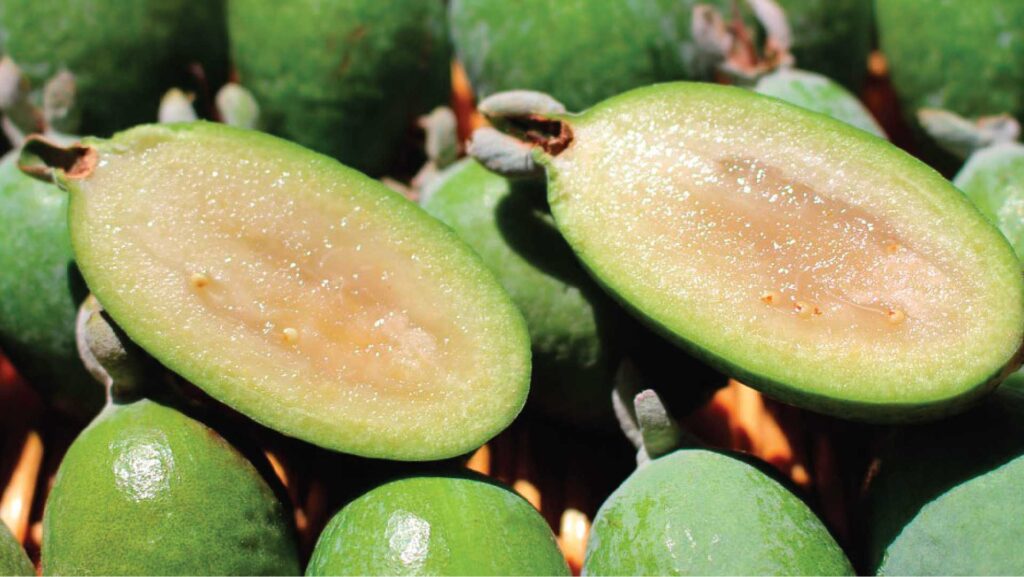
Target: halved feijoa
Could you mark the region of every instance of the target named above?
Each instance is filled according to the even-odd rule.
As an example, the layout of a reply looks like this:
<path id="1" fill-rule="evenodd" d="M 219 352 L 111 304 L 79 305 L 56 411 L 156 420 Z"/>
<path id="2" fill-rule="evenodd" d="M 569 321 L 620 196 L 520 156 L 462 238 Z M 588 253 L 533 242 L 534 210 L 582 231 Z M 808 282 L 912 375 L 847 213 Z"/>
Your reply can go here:
<path id="1" fill-rule="evenodd" d="M 36 141 L 25 150 L 54 165 L 54 179 L 70 192 L 69 223 L 75 255 L 88 286 L 125 333 L 158 360 L 226 404 L 279 431 L 328 448 L 366 456 L 410 460 L 447 458 L 472 450 L 508 425 L 524 405 L 530 372 L 529 341 L 523 319 L 503 289 L 469 249 L 451 231 L 398 194 L 327 157 L 265 134 L 205 123 L 137 127 L 108 140 L 87 140 L 84 145 L 63 151 Z"/>
<path id="2" fill-rule="evenodd" d="M 532 159 L 547 169 L 549 203 L 557 226 L 586 266 L 603 285 L 644 319 L 723 370 L 787 402 L 846 417 L 873 420 L 906 420 L 952 411 L 986 391 L 1019 366 L 1024 323 L 1024 287 L 1019 263 L 1005 240 L 956 188 L 931 169 L 888 143 L 838 121 L 733 87 L 677 82 L 643 88 L 610 99 L 579 115 L 517 113 L 516 96 L 481 104 L 511 132 L 533 144 Z"/>

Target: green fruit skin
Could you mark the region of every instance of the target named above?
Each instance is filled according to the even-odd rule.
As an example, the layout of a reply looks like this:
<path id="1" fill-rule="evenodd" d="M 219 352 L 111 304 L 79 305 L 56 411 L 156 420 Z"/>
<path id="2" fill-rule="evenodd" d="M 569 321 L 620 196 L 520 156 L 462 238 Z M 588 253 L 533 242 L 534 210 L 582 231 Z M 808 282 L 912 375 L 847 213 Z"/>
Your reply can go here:
<path id="1" fill-rule="evenodd" d="M 45 575 L 123 575 L 250 575 L 255 574 L 296 575 L 300 569 L 292 528 L 286 511 L 254 466 L 215 431 L 175 410 L 147 399 L 130 404 L 109 406 L 72 444 L 60 467 L 46 505 L 43 523 L 42 565 Z"/>
<path id="2" fill-rule="evenodd" d="M 6 525 L 0 520 L 0 575 L 19 576 L 33 576 L 36 574 L 33 565 L 21 545 L 14 537 Z"/>
<path id="3" fill-rule="evenodd" d="M 798 497 L 753 466 L 727 454 L 702 449 L 684 449 L 655 460 L 629 477 L 604 503 L 595 518 L 587 548 L 583 575 L 854 575 L 854 571 L 847 558 L 820 520 Z"/>
<path id="4" fill-rule="evenodd" d="M 55 406 L 66 413 L 87 421 L 101 409 L 104 397 L 103 389 L 85 370 L 79 358 L 75 342 L 75 321 L 78 305 L 87 292 L 75 266 L 67 224 L 68 195 L 57 188 L 24 175 L 16 167 L 16 152 L 0 161 L 0 328 L 0 347 L 21 374 Z"/>
<path id="5" fill-rule="evenodd" d="M 1024 372 L 1018 372 L 1007 380 L 986 404 L 962 416 L 940 423 L 901 430 L 883 452 L 877 474 L 871 481 L 869 496 L 868 544 L 872 567 L 881 575 L 1018 575 L 1024 573 L 1024 550 L 1020 545 L 1024 538 L 1024 505 L 1021 500 L 1024 489 Z"/>
<path id="6" fill-rule="evenodd" d="M 873 17 L 873 0 L 778 0 L 788 16 L 793 38 L 792 52 L 799 68 L 819 73 L 840 83 L 850 90 L 859 91 L 867 75 L 867 60 L 871 50 Z"/>
<path id="7" fill-rule="evenodd" d="M 758 93 L 778 98 L 810 110 L 824 114 L 882 138 L 886 138 L 885 133 L 864 105 L 851 93 L 841 85 L 820 74 L 792 69 L 780 69 L 759 79 L 754 89 Z"/>
<path id="8" fill-rule="evenodd" d="M 522 0 L 515 2 L 471 0 L 453 0 L 449 12 L 452 35 L 458 57 L 464 67 L 478 99 L 503 90 L 530 89 L 548 93 L 573 110 L 582 110 L 608 97 L 635 87 L 663 81 L 707 77 L 711 70 L 702 70 L 695 57 L 690 25 L 691 13 L 698 0 L 654 0 L 643 2 L 624 0 L 603 0 L 598 11 L 589 0 Z"/>
<path id="9" fill-rule="evenodd" d="M 188 63 L 201 62 L 211 85 L 216 86 L 227 74 L 227 50 L 223 0 L 46 0 L 0 0 L 0 33 L 4 52 L 13 58 L 28 76 L 34 89 L 42 87 L 48 79 L 62 70 L 70 70 L 76 77 L 76 109 L 80 124 L 61 126 L 61 130 L 105 136 L 155 117 L 162 93 L 172 86 L 188 86 Z"/>
<path id="10" fill-rule="evenodd" d="M 345 506 L 330 522 L 320 536 L 307 570 L 306 575 L 569 575 L 569 569 L 559 550 L 551 530 L 537 511 L 519 495 L 485 478 L 450 476 L 422 476 L 396 480 L 374 488 Z"/>
<path id="11" fill-rule="evenodd" d="M 267 130 L 329 155 L 350 166 L 375 176 L 385 171 L 415 117 L 446 101 L 450 92 L 449 53 L 443 3 L 435 1 L 358 0 L 325 2 L 318 0 L 228 0 L 228 23 L 232 55 L 243 85 L 251 90 L 260 104 L 262 126 Z"/>
<path id="12" fill-rule="evenodd" d="M 1024 146 L 1017 143 L 1006 143 L 989 147 L 974 153 L 953 180 L 953 184 L 963 191 L 985 217 L 1000 229 L 1024 264 Z"/>
<path id="13" fill-rule="evenodd" d="M 624 329 L 621 311 L 588 276 L 556 229 L 547 208 L 543 182 L 511 181 L 489 171 L 474 160 L 465 159 L 447 169 L 424 193 L 423 209 L 449 226 L 480 255 L 485 264 L 498 278 L 526 319 L 533 348 L 533 372 L 531 398 L 545 413 L 583 426 L 596 424 L 611 417 L 611 393 L 614 375 L 621 357 L 621 347 L 613 336 Z"/>
<path id="14" fill-rule="evenodd" d="M 947 109 L 964 116 L 978 116 L 1005 113 L 1024 119 L 1024 3 L 1014 0 L 875 0 L 880 45 L 889 63 L 892 79 L 906 114 L 911 118 L 920 107 Z"/>

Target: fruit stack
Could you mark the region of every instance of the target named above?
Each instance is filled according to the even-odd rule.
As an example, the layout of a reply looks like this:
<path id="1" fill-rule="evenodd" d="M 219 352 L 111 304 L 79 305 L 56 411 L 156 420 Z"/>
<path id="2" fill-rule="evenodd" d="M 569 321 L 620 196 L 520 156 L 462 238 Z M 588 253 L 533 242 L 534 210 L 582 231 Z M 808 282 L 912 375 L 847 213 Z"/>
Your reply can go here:
<path id="1" fill-rule="evenodd" d="M 0 0 L 0 110 L 8 150 L 0 169 L 0 574 L 199 575 L 1022 574 L 1024 469 L 1024 149 L 1016 142 L 1024 109 L 1024 4 L 1017 0 L 160 0 Z"/>

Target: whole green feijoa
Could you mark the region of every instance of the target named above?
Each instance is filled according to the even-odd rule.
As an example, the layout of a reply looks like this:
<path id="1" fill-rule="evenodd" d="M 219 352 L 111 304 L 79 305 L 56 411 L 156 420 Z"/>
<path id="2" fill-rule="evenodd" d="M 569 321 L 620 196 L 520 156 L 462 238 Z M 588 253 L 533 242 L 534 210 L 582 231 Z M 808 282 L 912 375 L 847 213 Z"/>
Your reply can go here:
<path id="1" fill-rule="evenodd" d="M 661 81 L 709 77 L 711 70 L 701 70 L 691 35 L 691 13 L 698 0 L 651 0 L 640 2 L 625 0 L 604 0 L 598 10 L 587 0 L 523 0 L 516 2 L 470 0 L 452 0 L 449 13 L 453 40 L 457 54 L 479 98 L 504 90 L 529 89 L 549 93 L 572 109 L 585 108 L 603 99 L 628 89 Z"/>
<path id="2" fill-rule="evenodd" d="M 887 136 L 870 112 L 858 98 L 841 85 L 820 74 L 792 68 L 781 68 L 760 78 L 754 88 L 756 92 L 775 97 L 810 110 L 824 114 L 882 138 Z"/>
<path id="3" fill-rule="evenodd" d="M 850 90 L 859 91 L 867 75 L 867 61 L 872 42 L 873 6 L 872 0 L 777 0 L 786 12 L 793 32 L 792 41 L 792 51 L 801 68 L 821 74 L 838 82 Z"/>
<path id="4" fill-rule="evenodd" d="M 529 503 L 512 491 L 484 478 L 457 476 L 418 476 L 388 482 L 369 491 L 345 506 L 329 523 L 321 535 L 306 571 L 306 575 L 570 575 L 569 570 L 547 523 Z"/>
<path id="5" fill-rule="evenodd" d="M 1018 575 L 1024 573 L 1024 553 L 1019 545 L 1024 538 L 1024 509 L 1020 497 L 1024 490 L 1024 390 L 1021 386 L 1023 372 L 1011 377 L 982 405 L 966 414 L 939 423 L 899 429 L 881 453 L 877 472 L 870 481 L 868 493 L 869 517 L 867 538 L 871 568 L 880 575 Z"/>
<path id="6" fill-rule="evenodd" d="M 21 576 L 31 576 L 35 575 L 35 570 L 25 551 L 20 544 L 14 537 L 7 526 L 0 520 L 0 575 Z"/>
<path id="7" fill-rule="evenodd" d="M 443 1 L 356 0 L 336 1 L 306 0 L 228 0 L 228 22 L 232 56 L 242 84 L 252 91 L 260 105 L 263 126 L 266 130 L 332 156 L 346 164 L 370 174 L 381 174 L 393 159 L 396 150 L 417 116 L 446 101 L 450 92 L 449 55 Z"/>
<path id="8" fill-rule="evenodd" d="M 903 105 L 904 113 L 912 115 L 921 107 L 942 108 L 970 117 L 1008 112 L 1024 120 L 1024 3 L 1014 0 L 875 0 L 880 45 L 888 61 L 893 83 Z"/>
<path id="9" fill-rule="evenodd" d="M 801 499 L 755 467 L 735 457 L 711 450 L 683 449 L 654 460 L 634 473 L 602 504 L 591 530 L 583 572 L 587 575 L 854 575 L 850 562 L 820 520 Z"/>
<path id="10" fill-rule="evenodd" d="M 1024 146 L 1015 142 L 999 144 L 982 149 L 972 154 L 952 182 L 965 193 L 986 218 L 997 226 L 1013 247 L 1019 258 L 1024 262 Z"/>
<path id="11" fill-rule="evenodd" d="M 43 523 L 42 567 L 45 575 L 119 575 L 296 575 L 300 569 L 292 527 L 287 511 L 255 467 L 215 431 L 169 407 L 145 399 L 124 405 L 111 405 L 75 440 L 62 462 L 46 504 Z"/>
<path id="12" fill-rule="evenodd" d="M 622 353 L 621 337 L 626 324 L 621 311 L 587 275 L 555 227 L 547 210 L 543 182 L 507 179 L 488 170 L 472 159 L 465 159 L 448 168 L 423 192 L 422 203 L 426 211 L 451 227 L 476 251 L 502 284 L 526 318 L 533 348 L 533 373 L 530 400 L 546 414 L 580 425 L 592 425 L 611 420 L 611 391 Z"/>
<path id="13" fill-rule="evenodd" d="M 74 331 L 76 310 L 87 292 L 75 265 L 67 224 L 67 193 L 23 174 L 16 165 L 16 154 L 10 154 L 0 162 L 0 255 L 0 347 L 24 378 L 51 403 L 63 412 L 87 422 L 102 406 L 104 396 L 102 387 L 93 380 L 83 368 L 76 348 Z"/>
<path id="14" fill-rule="evenodd" d="M 227 73 L 227 50 L 223 0 L 95 0 L 88 2 L 73 0 L 1 0 L 0 5 L 0 36 L 4 53 L 12 57 L 29 77 L 34 88 L 42 88 L 43 82 L 64 69 L 75 75 L 77 111 L 70 115 L 80 119 L 80 124 L 60 128 L 89 134 L 104 135 L 153 119 L 164 90 L 189 80 L 189 65 L 195 62 L 203 65 L 207 83 L 217 85 Z M 200 81 L 192 80 L 197 89 Z"/>

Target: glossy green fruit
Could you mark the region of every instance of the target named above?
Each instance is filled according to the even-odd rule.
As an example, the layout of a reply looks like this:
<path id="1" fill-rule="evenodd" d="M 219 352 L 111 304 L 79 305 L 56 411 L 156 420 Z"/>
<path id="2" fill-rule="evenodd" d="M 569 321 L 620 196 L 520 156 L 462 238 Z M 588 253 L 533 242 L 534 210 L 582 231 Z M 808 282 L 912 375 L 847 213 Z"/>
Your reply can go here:
<path id="1" fill-rule="evenodd" d="M 866 78 L 868 57 L 871 49 L 873 17 L 873 0 L 777 0 L 786 12 L 792 31 L 792 51 L 800 68 L 821 74 L 840 83 L 848 89 L 858 91 Z"/>
<path id="2" fill-rule="evenodd" d="M 987 392 L 1020 365 L 1024 323 L 1024 285 L 1018 260 L 1002 236 L 955 187 L 924 164 L 886 142 L 833 119 L 737 88 L 693 83 L 674 83 L 639 89 L 612 98 L 578 115 L 514 113 L 517 104 L 498 98 L 481 107 L 512 132 L 527 130 L 526 141 L 507 147 L 514 152 L 526 149 L 547 172 L 549 205 L 558 228 L 590 272 L 636 315 L 723 371 L 784 401 L 842 417 L 878 421 L 923 419 L 955 411 Z"/>
<path id="3" fill-rule="evenodd" d="M 941 423 L 901 430 L 882 455 L 877 475 L 871 480 L 869 499 L 871 514 L 868 539 L 872 567 L 881 575 L 1014 575 L 1024 573 L 1024 553 L 1020 546 L 1024 536 L 1024 506 L 1020 498 L 1024 491 L 1024 387 L 1024 373 L 1018 373 L 999 389 L 987 403 L 969 413 Z"/>
<path id="4" fill-rule="evenodd" d="M 604 503 L 595 518 L 588 544 L 583 573 L 587 575 L 854 575 L 853 568 L 825 526 L 802 500 L 753 466 L 737 458 L 711 450 L 683 449 L 654 460 L 633 474 Z"/>
<path id="5" fill-rule="evenodd" d="M 923 107 L 947 109 L 964 116 L 974 117 L 1008 112 L 1024 120 L 1024 3 L 1014 0 L 876 0 L 877 20 L 881 47 L 888 60 L 893 82 L 906 114 L 911 115 Z"/>
<path id="6" fill-rule="evenodd" d="M 95 0 L 84 2 L 77 0 L 1 0 L 0 5 L 0 35 L 4 53 L 12 57 L 29 77 L 34 88 L 41 88 L 46 80 L 64 69 L 75 74 L 79 126 L 61 126 L 62 130 L 104 135 L 154 118 L 163 92 L 173 86 L 188 86 L 189 64 L 196 61 L 203 65 L 209 84 L 216 86 L 227 73 L 227 48 L 223 0 Z"/>
<path id="7" fill-rule="evenodd" d="M 99 411 L 103 402 L 103 390 L 82 367 L 75 344 L 75 317 L 78 305 L 87 292 L 75 266 L 67 226 L 67 194 L 23 174 L 16 167 L 16 153 L 0 161 L 0 254 L 0 347 L 27 381 L 63 412 L 87 421 Z"/>
<path id="8" fill-rule="evenodd" d="M 35 570 L 30 560 L 21 545 L 14 537 L 6 525 L 0 520 L 0 575 L 21 576 L 35 576 Z"/>
<path id="9" fill-rule="evenodd" d="M 452 35 L 458 57 L 465 68 L 478 99 L 503 90 L 528 89 L 546 92 L 563 102 L 571 109 L 585 108 L 603 99 L 628 89 L 657 82 L 710 76 L 710 70 L 700 70 L 691 36 L 691 13 L 698 0 L 651 0 L 643 2 L 624 0 L 604 0 L 599 11 L 587 0 L 529 0 L 514 2 L 470 0 L 453 0 L 449 11 Z"/>
<path id="10" fill-rule="evenodd" d="M 882 138 L 886 138 L 884 131 L 859 99 L 841 85 L 820 74 L 796 69 L 782 68 L 760 78 L 754 88 L 756 92 L 781 99 L 801 107 L 824 114 Z"/>
<path id="11" fill-rule="evenodd" d="M 965 193 L 986 218 L 998 227 L 1014 248 L 1018 257 L 1024 262 L 1024 146 L 1017 143 L 1003 143 L 974 152 L 953 180 L 953 184 Z"/>
<path id="12" fill-rule="evenodd" d="M 297 549 L 288 513 L 253 465 L 213 430 L 175 410 L 147 399 L 128 404 L 110 406 L 74 441 L 60 467 L 46 505 L 43 526 L 42 566 L 47 575 L 251 575 L 256 574 L 293 575 L 299 572 Z"/>
<path id="13" fill-rule="evenodd" d="M 332 519 L 321 535 L 307 570 L 306 575 L 570 575 L 549 526 L 536 510 L 520 496 L 485 478 L 449 476 L 422 476 L 392 481 L 371 490 L 347 505 Z"/>
<path id="14" fill-rule="evenodd" d="M 623 349 L 621 336 L 626 327 L 620 310 L 588 276 L 556 229 L 547 210 L 543 182 L 508 180 L 490 171 L 471 159 L 465 159 L 447 169 L 423 194 L 423 205 L 426 211 L 451 227 L 480 255 L 484 262 L 496 275 L 526 318 L 533 348 L 533 373 L 531 397 L 545 413 L 581 425 L 592 425 L 611 417 L 611 392 Z"/>
<path id="15" fill-rule="evenodd" d="M 86 146 L 62 152 L 36 140 L 28 150 L 55 164 L 53 178 L 70 193 L 69 223 L 76 260 L 91 290 L 126 334 L 156 359 L 214 397 L 269 427 L 324 447 L 365 456 L 406 460 L 434 460 L 468 453 L 505 428 L 520 411 L 528 394 L 530 369 L 529 337 L 521 314 L 480 259 L 447 228 L 400 195 L 325 156 L 262 133 L 203 123 L 140 126 L 108 140 L 86 140 Z"/>
<path id="16" fill-rule="evenodd" d="M 416 117 L 449 99 L 449 51 L 442 1 L 354 0 L 325 2 L 318 0 L 228 0 L 228 20 L 232 54 L 242 84 L 252 90 L 260 105 L 264 129 L 334 157 L 348 165 L 374 175 L 385 172 Z"/>

